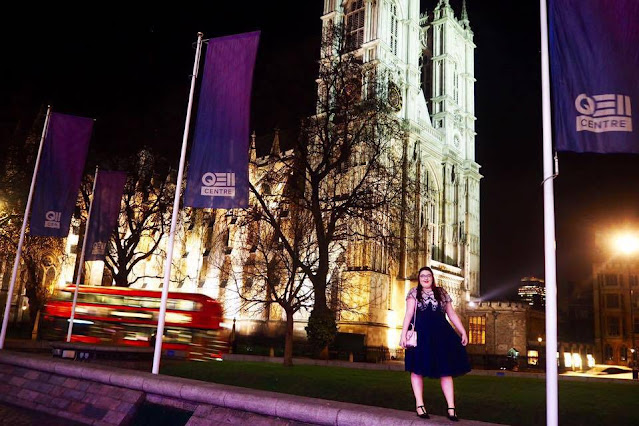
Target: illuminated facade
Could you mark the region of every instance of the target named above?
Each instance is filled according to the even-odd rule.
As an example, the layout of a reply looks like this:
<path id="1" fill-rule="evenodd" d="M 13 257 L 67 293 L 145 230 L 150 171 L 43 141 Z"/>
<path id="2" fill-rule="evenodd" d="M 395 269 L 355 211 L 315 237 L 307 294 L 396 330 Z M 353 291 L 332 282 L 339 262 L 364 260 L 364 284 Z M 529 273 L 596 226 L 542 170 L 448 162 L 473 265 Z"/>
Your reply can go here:
<path id="1" fill-rule="evenodd" d="M 362 255 L 360 263 L 350 268 L 363 284 L 363 299 L 370 301 L 361 315 L 347 315 L 340 318 L 340 331 L 365 334 L 367 345 L 397 346 L 405 306 L 405 296 L 410 287 L 416 285 L 416 273 L 420 266 L 428 265 L 433 269 L 438 283 L 450 293 L 458 309 L 463 312 L 467 301 L 479 294 L 479 165 L 475 162 L 474 69 L 474 43 L 465 5 L 458 20 L 448 0 L 440 0 L 434 10 L 420 16 L 420 0 L 339 1 L 324 0 L 323 30 L 333 24 L 343 24 L 353 39 L 355 55 L 360 58 L 365 68 L 373 69 L 376 75 L 389 75 L 388 86 L 396 89 L 397 116 L 408 123 L 407 143 L 410 172 L 419 177 L 417 182 L 427 195 L 407 194 L 414 216 L 404 224 L 408 240 L 405 259 L 382 259 L 383 268 L 376 267 L 371 256 Z"/>
<path id="2" fill-rule="evenodd" d="M 625 253 L 608 238 L 608 234 L 602 232 L 596 234 L 596 244 L 597 254 L 595 258 L 601 260 L 593 264 L 593 290 L 594 328 L 596 359 L 610 364 L 627 365 L 633 361 L 633 353 L 639 343 L 639 257 L 637 252 Z"/>
<path id="3" fill-rule="evenodd" d="M 339 314 L 339 331 L 365 335 L 365 345 L 395 349 L 398 345 L 407 291 L 416 284 L 416 273 L 420 266 L 428 265 L 433 269 L 438 283 L 448 291 L 462 317 L 468 300 L 479 297 L 479 166 L 475 161 L 474 66 L 474 42 L 465 6 L 458 19 L 447 0 L 440 0 L 434 10 L 420 15 L 420 0 L 324 0 L 323 29 L 332 23 L 344 24 L 355 42 L 354 52 L 369 69 L 392 76 L 388 84 L 393 86 L 397 114 L 408 126 L 407 140 L 400 142 L 407 146 L 410 171 L 416 175 L 423 195 L 417 196 L 403 187 L 396 190 L 406 192 L 413 216 L 404 224 L 409 241 L 402 259 L 394 259 L 382 253 L 375 254 L 370 245 L 359 245 L 340 272 L 357 282 L 357 294 L 348 295 L 358 306 L 356 312 L 345 310 Z M 242 308 L 236 289 L 251 285 L 244 277 L 254 245 L 255 232 L 242 226 L 241 211 L 184 209 L 182 213 L 174 250 L 171 289 L 204 293 L 223 302 L 228 325 L 235 319 L 239 333 L 249 334 L 263 330 L 264 325 L 281 323 L 283 312 L 273 304 L 263 310 Z M 271 153 L 258 158 L 255 149 L 255 134 L 252 142 L 250 178 L 253 183 L 259 182 L 264 171 L 281 165 L 280 160 L 292 153 L 280 152 L 280 134 L 273 136 Z M 135 287 L 160 288 L 163 257 L 158 255 L 139 263 L 133 273 L 138 277 L 147 277 L 137 281 Z M 308 312 L 302 309 L 295 317 L 295 334 L 305 335 L 304 327 Z M 287 183 L 259 187 L 276 198 Z M 102 280 L 99 266 L 88 270 L 89 281 L 98 285 Z"/>

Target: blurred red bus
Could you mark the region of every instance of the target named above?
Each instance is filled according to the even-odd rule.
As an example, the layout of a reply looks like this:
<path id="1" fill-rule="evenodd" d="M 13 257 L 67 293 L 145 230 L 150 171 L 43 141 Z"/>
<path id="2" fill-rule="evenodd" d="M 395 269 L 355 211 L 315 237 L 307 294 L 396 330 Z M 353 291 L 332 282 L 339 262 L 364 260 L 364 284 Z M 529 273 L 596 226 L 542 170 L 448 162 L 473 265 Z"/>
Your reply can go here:
<path id="1" fill-rule="evenodd" d="M 154 346 L 160 307 L 161 292 L 120 287 L 88 286 L 80 286 L 79 289 L 71 341 L 86 343 L 137 346 Z M 166 311 L 163 350 L 182 351 L 191 359 L 206 359 L 219 358 L 228 346 L 220 337 L 222 314 L 222 309 L 219 302 L 203 294 L 173 292 L 169 292 Z M 66 339 L 75 286 L 69 285 L 55 293 L 51 299 L 47 301 L 43 310 L 41 327 L 43 339 L 59 340 Z"/>

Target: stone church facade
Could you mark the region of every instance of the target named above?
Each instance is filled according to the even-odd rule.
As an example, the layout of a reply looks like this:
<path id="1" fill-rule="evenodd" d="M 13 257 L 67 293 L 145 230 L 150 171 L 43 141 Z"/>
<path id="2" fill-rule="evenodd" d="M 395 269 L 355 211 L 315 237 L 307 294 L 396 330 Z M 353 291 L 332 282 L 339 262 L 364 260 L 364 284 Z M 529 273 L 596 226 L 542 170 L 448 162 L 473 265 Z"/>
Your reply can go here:
<path id="1" fill-rule="evenodd" d="M 457 15 L 447 0 L 440 0 L 434 9 L 420 14 L 420 0 L 325 0 L 321 18 L 323 29 L 332 23 L 344 25 L 355 40 L 353 52 L 365 65 L 389 76 L 389 83 L 396 88 L 397 116 L 408 125 L 405 143 L 410 170 L 419 186 L 418 195 L 407 193 L 409 217 L 404 225 L 407 241 L 403 256 L 397 259 L 379 258 L 384 267 L 374 267 L 371 256 L 361 255 L 349 265 L 348 272 L 359 281 L 357 300 L 364 301 L 357 313 L 345 312 L 339 315 L 339 331 L 364 335 L 366 345 L 397 349 L 405 305 L 405 295 L 416 283 L 417 270 L 425 264 L 433 269 L 438 283 L 450 293 L 457 309 L 463 315 L 467 301 L 479 297 L 479 187 L 481 176 L 475 158 L 474 71 L 474 48 L 473 37 L 465 7 Z M 181 212 L 180 228 L 175 242 L 171 289 L 188 292 L 201 292 L 223 301 L 229 327 L 235 321 L 238 333 L 248 334 L 261 332 L 271 324 L 276 329 L 283 319 L 281 310 L 273 306 L 260 310 L 246 309 L 231 288 L 234 280 L 227 271 L 231 270 L 240 277 L 245 266 L 246 253 L 250 251 L 249 232 L 238 217 L 242 212 L 186 209 Z M 253 136 L 251 156 L 255 164 L 250 170 L 251 180 L 258 181 L 261 167 L 277 167 L 278 157 L 288 154 L 280 152 L 280 134 L 276 132 L 271 142 L 271 153 L 257 158 Z M 136 265 L 135 276 L 157 277 L 162 275 L 163 260 L 159 255 Z M 87 266 L 87 283 L 99 285 L 102 281 L 102 267 L 97 264 Z M 295 315 L 295 333 L 300 336 L 305 335 L 304 327 L 309 313 L 304 309 Z M 158 277 L 137 280 L 135 286 L 150 289 L 160 289 L 162 281 Z"/>

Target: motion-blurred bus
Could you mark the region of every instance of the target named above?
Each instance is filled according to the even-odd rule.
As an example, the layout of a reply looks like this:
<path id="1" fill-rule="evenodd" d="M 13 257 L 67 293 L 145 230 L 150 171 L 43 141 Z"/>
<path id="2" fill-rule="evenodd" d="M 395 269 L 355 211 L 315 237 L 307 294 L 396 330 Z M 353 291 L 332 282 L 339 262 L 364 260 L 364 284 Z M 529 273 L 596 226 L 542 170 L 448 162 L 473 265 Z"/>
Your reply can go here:
<path id="1" fill-rule="evenodd" d="M 71 342 L 148 347 L 154 347 L 160 306 L 161 292 L 119 287 L 89 286 L 79 286 Z M 187 358 L 198 360 L 219 359 L 229 345 L 220 338 L 221 331 L 222 311 L 220 303 L 206 295 L 192 293 L 168 292 L 163 345 L 163 351 L 182 351 Z M 65 340 L 67 333 L 75 286 L 70 284 L 54 294 L 43 309 L 41 326 L 42 338 L 50 340 Z"/>

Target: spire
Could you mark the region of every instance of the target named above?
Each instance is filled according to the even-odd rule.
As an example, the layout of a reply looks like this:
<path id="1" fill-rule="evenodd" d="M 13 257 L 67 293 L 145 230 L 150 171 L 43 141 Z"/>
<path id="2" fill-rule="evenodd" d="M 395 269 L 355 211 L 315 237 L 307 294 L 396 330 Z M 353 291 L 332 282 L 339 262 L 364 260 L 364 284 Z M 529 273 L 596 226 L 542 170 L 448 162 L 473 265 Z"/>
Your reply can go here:
<path id="1" fill-rule="evenodd" d="M 270 155 L 279 157 L 280 155 L 279 132 L 279 128 L 274 128 L 275 133 L 273 143 Z"/>
<path id="2" fill-rule="evenodd" d="M 450 5 L 449 0 L 439 0 L 437 6 L 435 7 L 436 15 L 437 18 L 444 16 L 449 16 L 453 17 L 454 15 L 453 11 Z"/>
<path id="3" fill-rule="evenodd" d="M 466 4 L 466 0 L 463 0 L 462 10 L 461 19 L 461 23 L 463 28 L 468 30 L 470 27 L 467 10 Z"/>

